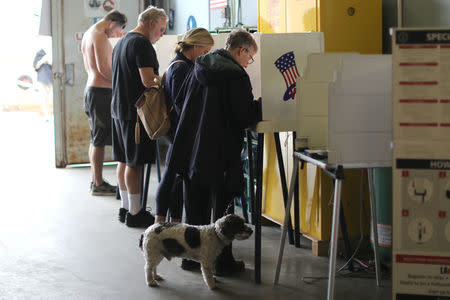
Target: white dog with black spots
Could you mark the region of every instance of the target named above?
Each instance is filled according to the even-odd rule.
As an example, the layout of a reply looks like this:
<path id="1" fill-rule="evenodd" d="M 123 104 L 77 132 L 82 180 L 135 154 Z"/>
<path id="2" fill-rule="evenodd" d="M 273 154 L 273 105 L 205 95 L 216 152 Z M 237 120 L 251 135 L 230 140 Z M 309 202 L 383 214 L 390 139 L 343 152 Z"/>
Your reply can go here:
<path id="1" fill-rule="evenodd" d="M 214 224 L 199 226 L 194 226 L 181 223 L 157 223 L 151 226 L 142 234 L 140 244 L 146 262 L 145 267 L 146 282 L 150 287 L 154 287 L 158 286 L 157 281 L 162 279 L 157 273 L 157 267 L 164 257 L 169 261 L 173 257 L 180 257 L 196 261 L 201 264 L 201 269 L 204 281 L 210 289 L 214 289 L 216 285 L 213 274 L 214 262 L 225 246 L 229 245 L 234 239 L 239 240 L 243 240 L 249 238 L 253 231 L 250 227 L 246 225 L 242 217 L 235 215 L 227 215 L 217 220 Z"/>

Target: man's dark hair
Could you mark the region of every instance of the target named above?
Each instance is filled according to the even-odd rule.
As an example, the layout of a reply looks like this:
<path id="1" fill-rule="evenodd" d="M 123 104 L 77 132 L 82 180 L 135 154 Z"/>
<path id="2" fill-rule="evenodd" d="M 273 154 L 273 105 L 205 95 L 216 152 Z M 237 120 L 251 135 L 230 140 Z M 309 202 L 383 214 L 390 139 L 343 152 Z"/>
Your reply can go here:
<path id="1" fill-rule="evenodd" d="M 112 21 L 117 23 L 117 25 L 122 26 L 122 29 L 125 28 L 125 27 L 127 23 L 127 17 L 123 14 L 116 10 L 113 10 L 111 11 L 105 15 L 104 20 L 107 21 Z"/>

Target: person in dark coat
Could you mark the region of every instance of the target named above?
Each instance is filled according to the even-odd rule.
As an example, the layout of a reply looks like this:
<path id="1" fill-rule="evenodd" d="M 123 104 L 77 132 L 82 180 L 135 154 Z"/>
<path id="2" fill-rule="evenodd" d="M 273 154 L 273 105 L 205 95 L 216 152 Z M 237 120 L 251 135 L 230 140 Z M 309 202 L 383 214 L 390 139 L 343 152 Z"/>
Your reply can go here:
<path id="1" fill-rule="evenodd" d="M 243 168 L 240 155 L 243 144 L 244 129 L 261 119 L 261 108 L 260 101 L 254 101 L 250 79 L 245 69 L 253 61 L 253 57 L 258 49 L 255 41 L 247 31 L 238 30 L 229 34 L 225 49 L 220 49 L 197 59 L 193 71 L 184 82 L 184 86 L 175 101 L 184 101 L 184 104 L 168 161 L 168 167 L 183 176 L 186 181 L 187 196 L 185 200 L 186 222 L 193 225 L 209 224 L 211 220 L 210 210 L 212 205 L 214 212 L 214 221 L 234 208 L 232 204 L 233 197 L 242 195 L 244 188 Z M 233 259 L 231 245 L 224 249 L 223 253 L 217 258 L 215 269 L 216 275 L 227 275 L 244 269 L 244 263 Z M 232 209 L 227 211 L 227 206 Z"/>
<path id="2" fill-rule="evenodd" d="M 169 153 L 177 126 L 182 107 L 182 102 L 175 103 L 175 99 L 189 73 L 193 70 L 195 60 L 200 56 L 208 53 L 214 44 L 214 41 L 209 31 L 203 28 L 194 28 L 185 33 L 181 41 L 177 43 L 175 50 L 176 56 L 171 62 L 167 71 L 164 87 L 166 98 L 166 104 L 168 108 L 173 108 L 169 114 L 171 125 L 170 129 L 166 137 L 169 141 Z M 167 213 L 169 210 L 171 222 L 180 222 L 183 208 L 183 179 L 169 168 L 165 168 L 163 176 L 156 193 L 156 223 L 165 222 Z"/>

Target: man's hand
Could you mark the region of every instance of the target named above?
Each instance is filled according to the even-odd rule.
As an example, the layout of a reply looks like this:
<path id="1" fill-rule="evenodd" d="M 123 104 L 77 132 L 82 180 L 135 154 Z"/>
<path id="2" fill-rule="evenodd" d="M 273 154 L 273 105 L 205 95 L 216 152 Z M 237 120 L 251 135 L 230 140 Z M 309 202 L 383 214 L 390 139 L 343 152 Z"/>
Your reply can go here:
<path id="1" fill-rule="evenodd" d="M 161 84 L 161 80 L 162 78 L 160 76 L 156 75 L 155 76 L 154 80 L 155 84 L 156 85 L 160 85 Z"/>
<path id="2" fill-rule="evenodd" d="M 156 82 L 160 82 L 162 80 L 161 79 L 158 75 L 154 74 L 153 68 L 149 67 L 144 67 L 146 68 L 139 68 L 139 71 L 142 83 L 146 88 L 148 88 L 157 84 Z"/>

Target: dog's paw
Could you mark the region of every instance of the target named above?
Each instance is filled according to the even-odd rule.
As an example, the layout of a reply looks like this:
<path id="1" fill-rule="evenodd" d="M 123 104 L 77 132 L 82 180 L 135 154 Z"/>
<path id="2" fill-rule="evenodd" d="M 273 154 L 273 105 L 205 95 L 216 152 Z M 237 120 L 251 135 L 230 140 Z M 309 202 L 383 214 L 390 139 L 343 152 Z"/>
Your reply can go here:
<path id="1" fill-rule="evenodd" d="M 151 287 L 158 287 L 159 286 L 157 282 L 154 280 L 152 280 L 148 282 L 148 286 Z"/>
<path id="2" fill-rule="evenodd" d="M 217 289 L 217 285 L 214 283 L 210 284 L 208 286 L 210 290 L 212 290 Z"/>
<path id="3" fill-rule="evenodd" d="M 157 274 L 155 276 L 154 274 L 154 279 L 157 281 L 163 281 L 164 279 L 164 278 Z"/>

